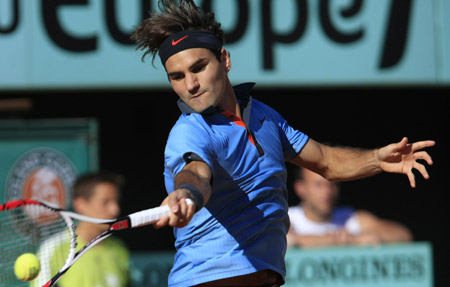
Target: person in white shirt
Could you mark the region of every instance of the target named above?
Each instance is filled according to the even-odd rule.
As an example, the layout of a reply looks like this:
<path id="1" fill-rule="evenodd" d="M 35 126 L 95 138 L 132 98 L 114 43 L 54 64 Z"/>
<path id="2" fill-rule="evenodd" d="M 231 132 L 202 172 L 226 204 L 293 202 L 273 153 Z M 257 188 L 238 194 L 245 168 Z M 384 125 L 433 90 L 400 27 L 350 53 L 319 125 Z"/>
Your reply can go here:
<path id="1" fill-rule="evenodd" d="M 339 195 L 339 188 L 338 184 L 327 180 L 320 175 L 304 168 L 299 168 L 295 170 L 297 179 L 294 181 L 293 188 L 296 194 L 301 200 L 299 205 L 290 207 L 289 214 L 291 226 L 287 236 L 288 246 L 296 246 L 304 248 L 325 246 L 342 245 L 373 245 L 385 243 L 404 242 L 410 242 L 413 238 L 409 229 L 400 223 L 380 218 L 366 210 L 357 210 L 351 207 L 335 206 Z"/>

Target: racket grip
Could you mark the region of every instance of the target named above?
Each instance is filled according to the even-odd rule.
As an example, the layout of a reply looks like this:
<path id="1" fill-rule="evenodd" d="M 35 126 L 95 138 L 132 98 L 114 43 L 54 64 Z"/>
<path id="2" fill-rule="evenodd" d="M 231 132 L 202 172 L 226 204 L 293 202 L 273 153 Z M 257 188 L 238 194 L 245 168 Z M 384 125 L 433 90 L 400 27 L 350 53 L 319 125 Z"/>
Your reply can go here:
<path id="1" fill-rule="evenodd" d="M 164 205 L 162 206 L 145 210 L 131 214 L 129 216 L 132 228 L 137 227 L 143 225 L 151 224 L 157 221 L 163 217 L 166 216 L 170 216 L 171 212 L 171 211 L 168 205 Z M 188 204 L 193 204 L 192 200 L 188 198 L 186 200 L 187 205 Z"/>

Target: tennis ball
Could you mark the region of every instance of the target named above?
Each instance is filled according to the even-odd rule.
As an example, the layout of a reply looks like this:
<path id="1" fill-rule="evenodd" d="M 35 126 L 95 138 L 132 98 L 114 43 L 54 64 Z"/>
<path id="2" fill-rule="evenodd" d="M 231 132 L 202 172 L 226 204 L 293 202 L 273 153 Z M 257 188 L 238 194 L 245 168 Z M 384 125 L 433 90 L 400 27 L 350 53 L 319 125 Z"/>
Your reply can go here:
<path id="1" fill-rule="evenodd" d="M 18 257 L 15 262 L 14 269 L 15 274 L 18 279 L 24 281 L 30 281 L 36 278 L 39 273 L 40 269 L 40 263 L 38 259 L 34 254 L 30 253 L 25 253 Z"/>

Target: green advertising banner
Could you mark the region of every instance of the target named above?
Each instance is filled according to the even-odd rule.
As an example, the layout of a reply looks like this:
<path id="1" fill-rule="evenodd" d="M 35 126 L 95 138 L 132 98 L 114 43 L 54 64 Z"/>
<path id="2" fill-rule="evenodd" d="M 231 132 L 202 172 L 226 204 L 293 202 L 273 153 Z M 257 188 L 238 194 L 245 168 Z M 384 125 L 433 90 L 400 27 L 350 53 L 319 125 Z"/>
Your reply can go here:
<path id="1" fill-rule="evenodd" d="M 50 202 L 69 209 L 71 205 L 70 189 L 78 174 L 98 168 L 97 149 L 97 121 L 86 119 L 62 119 L 60 120 L 0 120 L 0 200 L 4 202 L 21 198 L 36 198 Z"/>
<path id="2" fill-rule="evenodd" d="M 233 66 L 229 76 L 233 82 L 255 81 L 260 86 L 351 85 L 391 85 L 405 84 L 450 85 L 450 20 L 447 16 L 450 12 L 450 5 L 448 0 L 275 0 L 196 0 L 197 4 L 207 11 L 214 11 L 217 19 L 222 23 L 226 38 L 225 48 L 229 50 Z M 169 88 L 169 83 L 158 58 L 155 62 L 156 69 L 152 66 L 151 59 L 141 63 L 141 53 L 135 51 L 135 45 L 129 38 L 132 32 L 148 15 L 148 11 L 157 6 L 157 0 L 75 0 L 69 1 L 41 0 L 37 1 L 19 0 L 1 0 L 0 5 L 0 90 L 96 88 Z"/>
<path id="3" fill-rule="evenodd" d="M 286 255 L 287 274 L 285 287 L 298 287 L 302 286 L 317 287 L 433 287 L 433 264 L 431 244 L 425 242 L 409 244 L 395 244 L 370 247 L 340 247 L 310 250 L 290 249 Z"/>
<path id="4" fill-rule="evenodd" d="M 354 246 L 323 248 L 304 250 L 296 248 L 288 249 L 285 257 L 287 272 L 285 287 L 378 287 L 433 287 L 433 260 L 431 243 L 425 242 L 415 242 L 417 243 L 383 245 L 372 247 L 358 247 Z M 132 277 L 134 282 L 133 286 L 138 287 L 156 286 L 160 287 L 167 286 L 167 278 L 173 263 L 174 252 L 169 251 L 165 252 L 148 252 L 140 253 L 136 252 L 132 254 L 133 273 Z"/>

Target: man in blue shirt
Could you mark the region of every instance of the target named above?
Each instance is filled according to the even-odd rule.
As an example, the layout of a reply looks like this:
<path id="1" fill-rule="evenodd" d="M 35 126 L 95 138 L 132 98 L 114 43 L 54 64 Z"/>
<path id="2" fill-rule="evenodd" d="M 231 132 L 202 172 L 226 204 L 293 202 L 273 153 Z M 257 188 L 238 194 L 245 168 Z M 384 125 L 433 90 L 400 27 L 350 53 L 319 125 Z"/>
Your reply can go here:
<path id="1" fill-rule="evenodd" d="M 176 249 L 175 262 L 169 277 L 169 286 L 280 286 L 284 283 L 285 269 L 286 234 L 289 228 L 289 220 L 287 210 L 286 174 L 285 161 L 313 170 L 330 180 L 350 180 L 372 175 L 383 171 L 406 174 L 413 188 L 415 184 L 413 169 L 417 169 L 425 178 L 429 177 L 425 167 L 416 160 L 421 159 L 432 165 L 431 157 L 426 153 L 418 150 L 434 145 L 434 141 L 426 141 L 409 144 L 407 138 L 379 149 L 365 151 L 358 149 L 330 147 L 317 142 L 292 127 L 274 110 L 250 96 L 252 84 L 246 84 L 233 87 L 228 77 L 231 66 L 230 54 L 223 48 L 223 32 L 212 14 L 204 14 L 199 11 L 193 1 L 160 0 L 161 13 L 153 13 L 134 31 L 133 38 L 145 55 L 159 55 L 173 89 L 180 98 L 179 105 L 183 113 L 170 132 L 165 151 L 165 182 L 168 195 L 162 203 L 170 206 L 173 214 L 154 224 L 158 228 L 168 225 L 175 227 Z M 187 205 L 185 198 L 192 198 L 195 204 Z"/>

